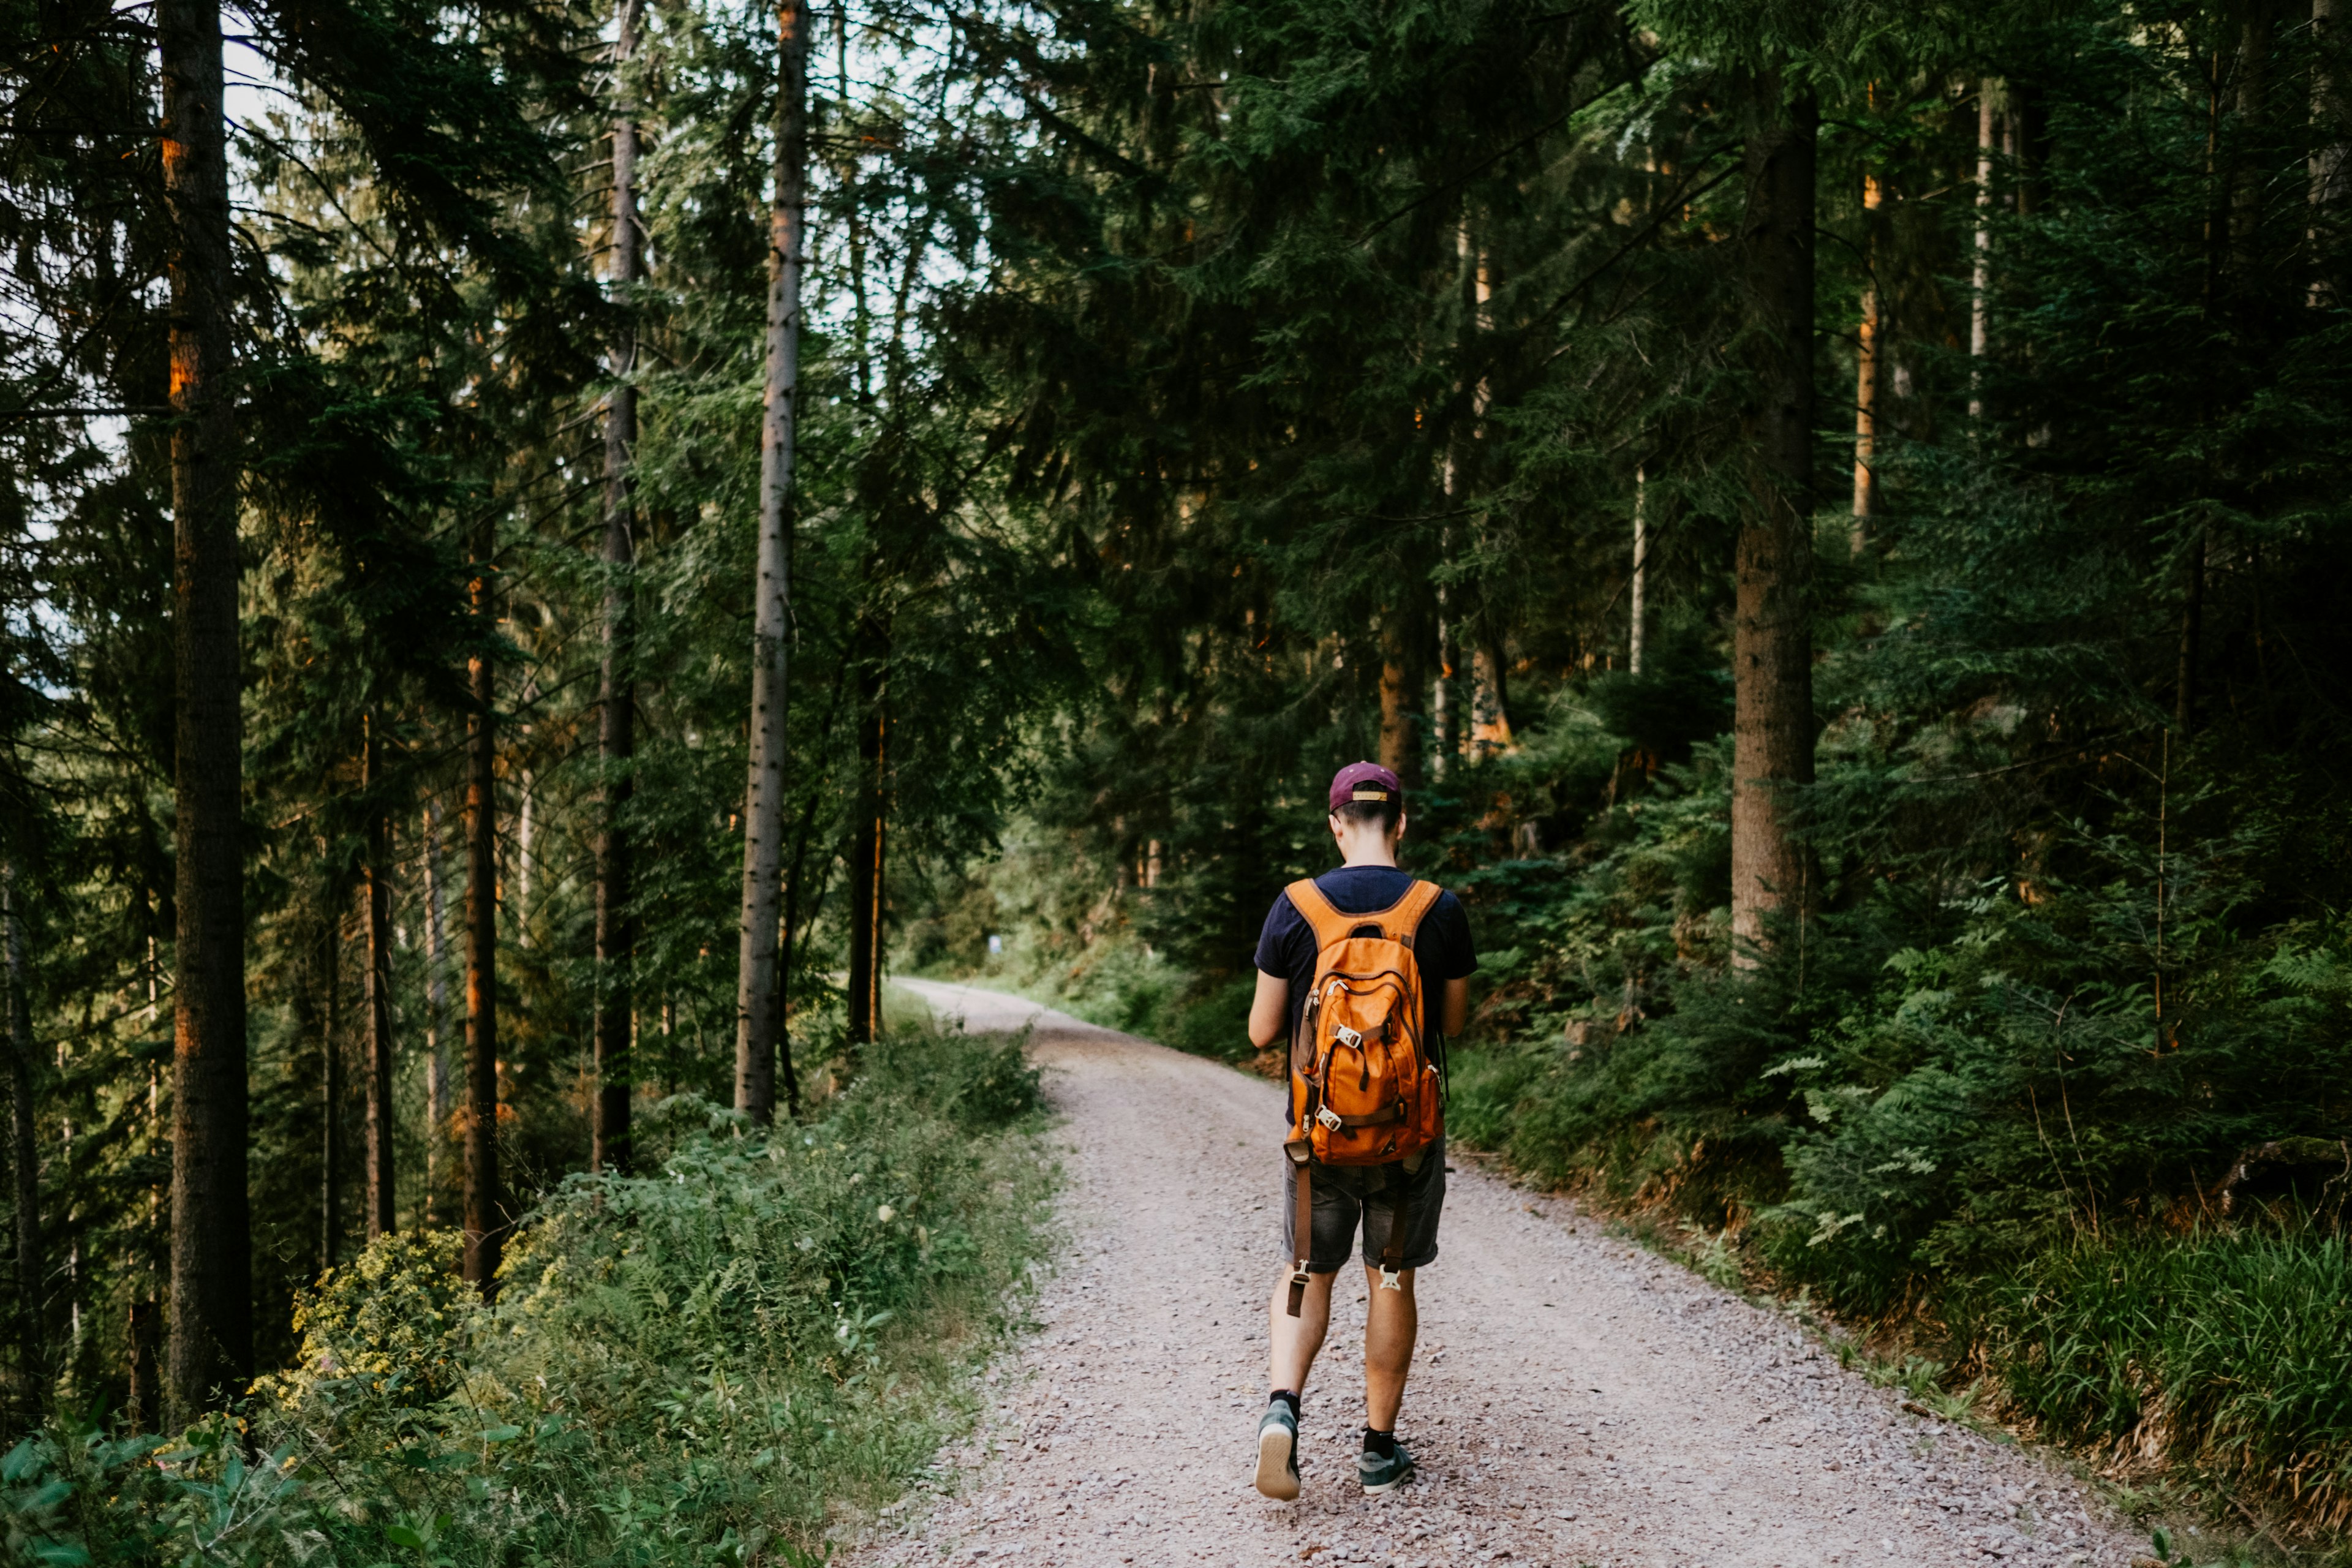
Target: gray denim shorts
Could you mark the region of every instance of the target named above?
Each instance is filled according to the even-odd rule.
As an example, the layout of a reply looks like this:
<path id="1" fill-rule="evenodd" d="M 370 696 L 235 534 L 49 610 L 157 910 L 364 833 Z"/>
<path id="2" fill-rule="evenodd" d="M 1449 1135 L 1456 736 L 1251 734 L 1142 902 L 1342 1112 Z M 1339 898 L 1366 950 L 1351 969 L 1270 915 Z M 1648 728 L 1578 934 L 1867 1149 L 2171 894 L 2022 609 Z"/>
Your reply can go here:
<path id="1" fill-rule="evenodd" d="M 1362 1258 L 1367 1266 L 1377 1267 L 1389 1240 L 1394 1208 L 1388 1188 L 1392 1166 L 1337 1166 L 1316 1164 L 1310 1178 L 1312 1214 L 1308 1268 L 1311 1273 L 1336 1273 L 1348 1258 L 1360 1225 Z M 1442 1138 L 1428 1150 L 1417 1172 L 1402 1173 L 1404 1239 L 1400 1268 L 1419 1268 L 1433 1263 L 1438 1256 L 1437 1236 L 1444 1193 L 1444 1146 Z M 1295 1235 L 1297 1168 L 1285 1157 L 1281 1225 L 1285 1258 L 1297 1259 Z"/>

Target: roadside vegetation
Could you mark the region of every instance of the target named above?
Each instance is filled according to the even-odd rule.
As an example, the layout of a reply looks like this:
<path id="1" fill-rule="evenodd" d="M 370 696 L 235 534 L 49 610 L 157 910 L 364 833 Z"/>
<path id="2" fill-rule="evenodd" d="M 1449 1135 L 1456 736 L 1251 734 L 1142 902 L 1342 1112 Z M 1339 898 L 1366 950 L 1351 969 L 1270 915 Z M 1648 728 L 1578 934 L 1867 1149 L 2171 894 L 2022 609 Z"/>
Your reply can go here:
<path id="1" fill-rule="evenodd" d="M 1018 1040 L 899 1031 L 868 1047 L 850 1085 L 803 1121 L 761 1129 L 691 1096 L 662 1101 L 642 1123 L 646 1173 L 571 1177 L 519 1228 L 492 1306 L 452 1273 L 456 1232 L 406 1232 L 382 1238 L 300 1301 L 300 1357 L 236 1409 L 172 1436 L 138 1436 L 64 1415 L 0 1460 L 0 1510 L 8 1561 L 66 1565 L 373 1563 L 433 1565 L 811 1564 L 829 1554 L 828 1532 L 900 1494 L 971 1412 L 966 1375 L 1023 1316 L 1028 1265 L 1043 1254 L 1051 1173 L 1032 1138 L 1038 1097 Z"/>

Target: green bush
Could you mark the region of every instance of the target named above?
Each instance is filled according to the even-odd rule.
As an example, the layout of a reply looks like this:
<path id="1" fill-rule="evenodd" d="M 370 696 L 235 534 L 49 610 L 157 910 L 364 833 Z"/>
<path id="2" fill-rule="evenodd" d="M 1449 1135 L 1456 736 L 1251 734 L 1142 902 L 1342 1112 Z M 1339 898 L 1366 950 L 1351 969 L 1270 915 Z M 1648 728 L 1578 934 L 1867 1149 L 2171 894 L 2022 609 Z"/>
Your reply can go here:
<path id="1" fill-rule="evenodd" d="M 1052 1177 L 1017 1133 L 1037 1094 L 1016 1042 L 902 1034 L 870 1048 L 860 1078 L 815 1121 L 763 1131 L 690 1098 L 666 1102 L 646 1122 L 645 1143 L 660 1161 L 642 1176 L 575 1176 L 524 1224 L 509 1251 L 498 1304 L 486 1308 L 449 1278 L 453 1237 L 387 1237 L 304 1303 L 302 1363 L 261 1384 L 248 1407 L 168 1441 L 57 1427 L 24 1440 L 0 1464 L 0 1510 L 12 1561 L 101 1564 L 357 1563 L 609 1565 L 786 1563 L 818 1545 L 835 1517 L 895 1492 L 929 1460 L 957 1418 L 960 1368 L 1007 1326 L 1008 1300 L 1041 1247 L 1040 1205 Z"/>

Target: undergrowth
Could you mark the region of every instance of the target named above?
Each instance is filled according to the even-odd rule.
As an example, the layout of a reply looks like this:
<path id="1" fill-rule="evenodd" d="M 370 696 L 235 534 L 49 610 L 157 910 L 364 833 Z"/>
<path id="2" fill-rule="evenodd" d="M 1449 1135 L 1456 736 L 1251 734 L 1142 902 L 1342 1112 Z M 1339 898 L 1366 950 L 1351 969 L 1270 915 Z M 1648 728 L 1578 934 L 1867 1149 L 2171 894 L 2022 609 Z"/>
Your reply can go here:
<path id="1" fill-rule="evenodd" d="M 2306 1521 L 2340 1531 L 2352 1517 L 2352 1262 L 2342 1237 L 2303 1226 L 2090 1239 L 2043 1253 L 1984 1292 L 1972 1325 L 2013 1406 L 2053 1433 L 2096 1445 L 2126 1462 L 2172 1459 L 2218 1481 L 2289 1503 Z"/>
<path id="2" fill-rule="evenodd" d="M 0 1511 L 9 1560 L 53 1563 L 537 1565 L 808 1564 L 824 1560 L 828 1528 L 903 1489 L 966 1413 L 961 1373 L 1010 1327 L 1029 1263 L 1040 1255 L 1050 1173 L 1025 1131 L 1039 1100 L 1018 1041 L 903 1032 L 867 1048 L 859 1076 L 810 1121 L 764 1131 L 689 1097 L 664 1102 L 642 1126 L 645 1174 L 575 1176 L 520 1227 L 491 1307 L 452 1277 L 457 1237 L 448 1232 L 384 1237 L 303 1302 L 299 1363 L 262 1382 L 244 1407 L 166 1439 L 60 1424 L 20 1442 L 0 1465 Z"/>

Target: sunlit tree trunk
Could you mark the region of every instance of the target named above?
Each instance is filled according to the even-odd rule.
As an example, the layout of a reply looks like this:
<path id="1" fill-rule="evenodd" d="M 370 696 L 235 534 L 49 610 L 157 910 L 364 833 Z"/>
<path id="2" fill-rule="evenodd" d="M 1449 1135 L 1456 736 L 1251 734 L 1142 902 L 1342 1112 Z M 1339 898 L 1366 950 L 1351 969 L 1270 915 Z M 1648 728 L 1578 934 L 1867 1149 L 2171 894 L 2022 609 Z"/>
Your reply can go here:
<path id="1" fill-rule="evenodd" d="M 516 853 L 514 890 L 510 904 L 514 919 L 518 948 L 530 948 L 536 840 L 535 775 L 528 767 L 515 766 L 518 803 L 512 843 Z M 538 695 L 535 682 L 527 679 L 520 695 L 520 709 L 526 715 L 533 710 Z M 527 721 L 520 725 L 527 746 L 530 726 Z"/>
<path id="2" fill-rule="evenodd" d="M 1991 212 L 1998 121 L 1990 78 L 1979 83 L 1972 273 L 1970 342 L 1971 365 L 1969 415 L 1972 424 L 1982 419 L 1984 409 L 1982 392 L 1983 366 L 1990 349 L 1990 294 L 1991 284 Z"/>
<path id="3" fill-rule="evenodd" d="M 597 1089 L 591 1161 L 593 1169 L 625 1171 L 630 1164 L 634 930 L 629 910 L 632 865 L 623 819 L 632 791 L 634 748 L 633 605 L 634 514 L 630 463 L 636 430 L 634 303 L 625 295 L 638 275 L 640 249 L 635 181 L 637 152 L 632 68 L 638 39 L 640 0 L 618 0 L 614 71 L 620 100 L 613 129 L 613 180 L 610 279 L 624 298 L 611 368 L 614 380 L 604 427 L 604 561 L 606 572 L 599 707 L 599 748 L 603 779 L 596 843 L 594 934 L 597 969 L 593 1028 Z"/>
<path id="4" fill-rule="evenodd" d="M 1859 556 L 1868 544 L 1871 520 L 1877 510 L 1876 461 L 1880 404 L 1883 321 L 1881 295 L 1876 278 L 1879 260 L 1879 216 L 1884 201 L 1884 187 L 1875 172 L 1864 171 L 1863 197 L 1866 270 L 1857 336 L 1855 445 L 1852 509 L 1854 521 L 1851 535 L 1851 552 Z"/>
<path id="5" fill-rule="evenodd" d="M 364 767 L 368 800 L 367 861 L 364 870 L 366 972 L 364 990 L 368 1041 L 366 1123 L 368 1178 L 368 1236 L 372 1241 L 396 1229 L 394 1104 L 394 1046 L 391 1016 L 392 952 L 389 816 L 379 796 L 382 779 L 381 741 L 375 731 L 373 715 L 367 715 Z"/>
<path id="6" fill-rule="evenodd" d="M 1480 758 L 1497 755 L 1512 747 L 1514 736 L 1508 711 L 1507 674 L 1501 636 L 1486 616 L 1480 616 L 1476 627 L 1477 638 L 1472 653 L 1472 752 Z"/>
<path id="7" fill-rule="evenodd" d="M 1440 587 L 1436 634 L 1437 667 L 1432 690 L 1433 749 L 1429 771 L 1433 779 L 1443 781 L 1447 775 L 1449 763 L 1459 745 L 1459 705 L 1455 691 L 1457 649 L 1454 626 L 1448 613 L 1448 589 Z"/>
<path id="8" fill-rule="evenodd" d="M 735 1107 L 761 1123 L 772 1119 L 778 1019 L 776 976 L 785 791 L 790 547 L 803 268 L 805 257 L 805 126 L 809 12 L 798 0 L 786 0 L 779 11 L 779 89 L 770 246 L 749 774 L 746 793 L 744 866 L 739 956 Z"/>
<path id="9" fill-rule="evenodd" d="M 171 238 L 169 330 L 174 550 L 176 929 L 173 1169 L 170 1374 L 172 1418 L 176 1422 L 242 1390 L 252 1364 L 241 811 L 241 741 L 236 456 L 230 368 L 231 256 L 220 15 L 214 0 L 160 0 L 155 10 L 162 81 L 162 163 Z"/>
<path id="10" fill-rule="evenodd" d="M 1415 754 L 1415 716 L 1412 699 L 1413 679 L 1410 666 L 1410 642 L 1402 606 L 1392 605 L 1383 614 L 1381 630 L 1382 658 L 1379 684 L 1381 719 L 1378 760 L 1408 784 L 1413 783 Z"/>
<path id="11" fill-rule="evenodd" d="M 1737 538 L 1734 647 L 1735 699 L 1731 861 L 1733 931 L 1748 963 L 1767 937 L 1768 919 L 1777 911 L 1802 914 L 1811 892 L 1808 856 L 1791 830 L 1787 791 L 1812 780 L 1811 455 L 1813 395 L 1815 142 L 1819 110 L 1809 93 L 1784 101 L 1776 80 L 1767 79 L 1760 106 L 1763 122 L 1746 142 L 1747 209 L 1742 234 L 1747 289 L 1758 342 L 1752 407 L 1747 421 L 1754 456 L 1752 487 Z"/>
<path id="12" fill-rule="evenodd" d="M 1648 616 L 1647 592 L 1650 550 L 1646 501 L 1646 464 L 1637 464 L 1634 476 L 1633 511 L 1633 549 L 1629 589 L 1629 621 L 1628 671 L 1635 676 L 1643 672 L 1645 667 Z"/>
<path id="13" fill-rule="evenodd" d="M 466 970 L 467 1112 L 465 1121 L 464 1277 L 487 1294 L 492 1291 L 502 1251 L 504 1231 L 498 1153 L 497 866 L 495 681 L 489 645 L 498 633 L 494 524 L 485 521 L 475 542 L 471 594 L 479 647 L 469 661 L 472 709 L 468 721 L 467 811 Z"/>

